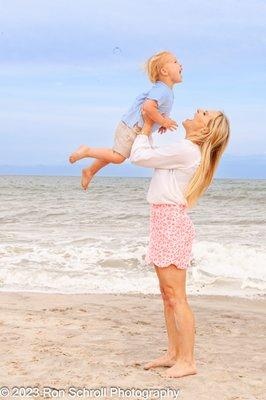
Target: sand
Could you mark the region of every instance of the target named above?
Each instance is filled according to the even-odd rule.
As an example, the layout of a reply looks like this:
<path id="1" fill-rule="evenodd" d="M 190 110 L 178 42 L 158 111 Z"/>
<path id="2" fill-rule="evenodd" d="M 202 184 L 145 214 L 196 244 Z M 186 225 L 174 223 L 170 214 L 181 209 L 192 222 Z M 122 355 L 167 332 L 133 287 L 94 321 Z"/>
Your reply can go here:
<path id="1" fill-rule="evenodd" d="M 11 390 L 13 386 L 35 387 L 36 398 L 56 398 L 99 398 L 103 399 L 140 398 L 158 399 L 158 393 L 148 397 L 147 393 L 143 391 L 140 397 L 136 397 L 136 389 L 174 388 L 178 399 L 201 400 L 246 400 L 266 398 L 265 371 L 265 334 L 266 330 L 265 311 L 265 299 L 253 300 L 222 296 L 189 296 L 189 302 L 196 318 L 196 337 L 195 352 L 198 374 L 179 378 L 166 378 L 161 375 L 166 368 L 160 368 L 147 371 L 143 369 L 144 364 L 166 351 L 167 338 L 164 323 L 162 302 L 159 295 L 121 294 L 47 294 L 23 292 L 1 292 L 0 320 L 1 336 L 1 367 L 0 386 L 7 386 Z M 78 388 L 91 388 L 106 390 L 101 397 L 96 397 L 98 393 L 73 395 Z M 109 392 L 112 386 L 122 389 L 133 388 L 129 397 Z M 42 392 L 44 387 L 49 388 L 61 389 L 61 392 L 51 391 Z M 167 397 L 160 398 L 174 399 L 172 393 Z M 68 392 L 70 386 L 74 388 L 72 392 Z M 28 393 L 34 394 L 28 389 Z"/>

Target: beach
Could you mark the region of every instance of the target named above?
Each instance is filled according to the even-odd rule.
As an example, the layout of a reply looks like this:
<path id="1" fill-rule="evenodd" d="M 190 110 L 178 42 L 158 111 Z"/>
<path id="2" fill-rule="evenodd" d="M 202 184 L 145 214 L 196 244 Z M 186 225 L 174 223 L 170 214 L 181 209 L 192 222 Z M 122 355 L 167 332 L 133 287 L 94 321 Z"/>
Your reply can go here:
<path id="1" fill-rule="evenodd" d="M 128 398 L 151 399 L 179 398 L 183 400 L 244 400 L 263 399 L 266 388 L 263 384 L 265 373 L 265 302 L 266 286 L 265 263 L 265 180 L 217 180 L 189 214 L 196 228 L 196 237 L 193 247 L 192 261 L 187 271 L 187 295 L 196 320 L 195 357 L 198 374 L 177 379 L 163 377 L 165 367 L 146 371 L 144 365 L 167 350 L 167 337 L 157 277 L 153 267 L 146 264 L 145 259 L 149 230 L 149 207 L 145 198 L 149 182 L 148 178 L 95 178 L 86 194 L 80 188 L 79 177 L 13 176 L 1 176 L 0 181 L 1 208 L 0 213 L 0 305 L 1 351 L 0 386 L 21 388 L 15 392 L 0 392 L 2 398 L 24 398 L 26 393 L 33 398 L 87 398 L 114 399 Z M 172 388 L 179 397 L 165 391 Z"/>
<path id="2" fill-rule="evenodd" d="M 46 1 L 1 1 L 0 102 L 1 106 L 0 151 L 0 400 L 89 399 L 112 400 L 266 400 L 266 141 L 263 119 L 266 102 L 264 85 L 266 78 L 265 61 L 266 1 L 96 1 Z M 171 364 L 176 344 L 180 346 L 178 363 L 168 374 L 192 373 L 178 378 L 165 376 L 169 367 L 145 368 L 155 360 Z M 181 219 L 159 214 L 154 218 L 153 207 L 182 205 Z M 169 270 L 169 265 L 187 269 L 175 274 Z M 147 257 L 147 249 L 154 249 L 158 257 Z M 135 133 L 146 134 L 138 137 L 133 147 Z M 193 313 L 183 303 L 186 297 Z M 175 319 L 168 307 L 174 307 Z M 180 335 L 176 337 L 175 322 Z M 163 309 L 167 312 L 167 327 Z M 169 348 L 167 331 L 171 337 Z"/>
<path id="3" fill-rule="evenodd" d="M 143 389 L 160 388 L 172 388 L 180 390 L 177 398 L 185 400 L 190 399 L 242 400 L 263 399 L 266 389 L 264 378 L 265 374 L 265 299 L 247 299 L 225 296 L 189 296 L 188 300 L 196 319 L 195 357 L 198 374 L 179 378 L 166 378 L 161 375 L 167 368 L 158 368 L 148 371 L 143 369 L 144 364 L 166 351 L 167 338 L 164 323 L 162 301 L 158 294 L 62 294 L 19 292 L 0 292 L 1 358 L 1 385 L 9 387 L 20 386 L 38 388 L 40 395 L 34 398 L 43 398 L 41 392 L 45 387 L 65 390 L 65 398 L 69 397 L 68 388 L 88 388 L 113 387 Z M 99 398 L 124 398 L 115 395 L 109 396 L 107 391 L 107 396 Z"/>

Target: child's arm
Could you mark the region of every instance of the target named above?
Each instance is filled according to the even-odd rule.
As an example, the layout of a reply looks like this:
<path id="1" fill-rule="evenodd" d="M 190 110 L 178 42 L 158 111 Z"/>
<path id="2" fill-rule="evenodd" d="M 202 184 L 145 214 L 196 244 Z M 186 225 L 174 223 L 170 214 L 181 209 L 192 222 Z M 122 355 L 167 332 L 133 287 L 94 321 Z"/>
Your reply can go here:
<path id="1" fill-rule="evenodd" d="M 157 100 L 147 99 L 143 102 L 142 110 L 147 113 L 150 118 L 156 123 L 167 129 L 174 130 L 177 128 L 177 122 L 169 118 L 163 116 L 158 110 Z"/>
<path id="2" fill-rule="evenodd" d="M 161 134 L 166 132 L 168 130 L 164 127 L 162 126 L 158 129 L 158 133 L 160 133 Z"/>

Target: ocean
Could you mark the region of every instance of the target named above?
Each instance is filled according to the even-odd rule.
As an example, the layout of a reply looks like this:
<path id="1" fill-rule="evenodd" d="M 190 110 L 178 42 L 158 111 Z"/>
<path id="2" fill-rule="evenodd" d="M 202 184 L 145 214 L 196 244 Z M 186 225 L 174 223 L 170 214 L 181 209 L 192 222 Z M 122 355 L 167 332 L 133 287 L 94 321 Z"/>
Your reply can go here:
<path id="1" fill-rule="evenodd" d="M 96 177 L 86 193 L 80 188 L 80 177 L 40 176 L 0 176 L 0 291 L 22 291 L 72 293 L 159 293 L 158 281 L 153 267 L 145 264 L 144 258 L 148 241 L 149 215 L 149 204 L 145 200 L 150 178 L 126 178 Z M 264 297 L 266 292 L 266 215 L 265 202 L 266 180 L 245 180 L 215 179 L 196 207 L 188 211 L 196 229 L 196 236 L 193 246 L 193 260 L 187 271 L 187 293 L 197 295 L 213 294 L 254 298 Z"/>

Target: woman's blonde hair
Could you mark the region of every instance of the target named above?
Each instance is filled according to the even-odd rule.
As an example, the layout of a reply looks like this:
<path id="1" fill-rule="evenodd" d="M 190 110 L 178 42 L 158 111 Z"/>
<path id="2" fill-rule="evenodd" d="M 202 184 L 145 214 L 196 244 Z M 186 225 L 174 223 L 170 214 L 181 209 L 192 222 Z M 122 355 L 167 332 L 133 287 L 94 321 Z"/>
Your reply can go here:
<path id="1" fill-rule="evenodd" d="M 209 121 L 206 128 L 202 130 L 200 134 L 197 132 L 194 136 L 190 136 L 189 139 L 201 147 L 201 161 L 191 180 L 190 181 L 185 194 L 189 209 L 196 204 L 198 199 L 206 190 L 212 181 L 222 155 L 228 143 L 230 135 L 230 127 L 229 120 L 222 111 L 219 111 L 219 115 Z"/>
<path id="2" fill-rule="evenodd" d="M 168 51 L 163 51 L 155 54 L 148 59 L 144 65 L 144 69 L 145 69 L 151 82 L 154 83 L 159 80 L 160 73 L 161 69 L 168 60 L 170 55 L 171 57 L 172 53 Z"/>

